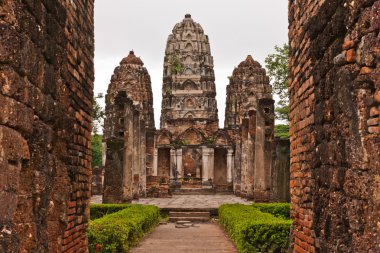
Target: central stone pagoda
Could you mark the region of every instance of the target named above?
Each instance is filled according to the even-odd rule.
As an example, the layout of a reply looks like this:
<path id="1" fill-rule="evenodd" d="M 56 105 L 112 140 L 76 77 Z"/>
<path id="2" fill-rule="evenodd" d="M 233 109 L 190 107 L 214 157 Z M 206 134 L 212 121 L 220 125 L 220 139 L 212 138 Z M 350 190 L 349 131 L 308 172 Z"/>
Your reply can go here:
<path id="1" fill-rule="evenodd" d="M 184 129 L 191 127 L 195 127 L 203 130 L 216 131 L 218 128 L 218 115 L 216 99 L 215 82 L 213 58 L 211 54 L 209 39 L 199 24 L 193 21 L 190 14 L 187 14 L 182 22 L 175 25 L 171 35 L 168 37 L 164 61 L 163 85 L 162 92 L 163 96 L 161 118 L 161 129 L 166 129 L 173 134 L 180 132 Z"/>
<path id="2" fill-rule="evenodd" d="M 183 186 L 192 187 L 200 187 L 211 184 L 214 177 L 214 150 L 209 148 L 208 144 L 212 143 L 218 130 L 218 115 L 215 86 L 214 64 L 208 36 L 204 34 L 203 28 L 191 18 L 191 14 L 187 14 L 181 23 L 176 24 L 172 32 L 168 37 L 164 61 L 163 86 L 162 91 L 163 97 L 161 115 L 161 129 L 157 134 L 157 172 L 159 177 L 166 176 L 172 180 L 180 179 L 177 183 Z M 227 181 L 225 177 L 224 183 L 227 188 Z M 164 169 L 170 166 L 170 171 Z"/>

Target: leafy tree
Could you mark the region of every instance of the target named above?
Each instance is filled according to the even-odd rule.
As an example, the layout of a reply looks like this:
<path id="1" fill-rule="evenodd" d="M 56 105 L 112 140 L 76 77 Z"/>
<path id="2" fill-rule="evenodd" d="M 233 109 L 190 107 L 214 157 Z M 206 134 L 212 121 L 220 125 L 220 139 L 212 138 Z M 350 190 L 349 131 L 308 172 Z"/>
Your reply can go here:
<path id="1" fill-rule="evenodd" d="M 102 164 L 102 135 L 98 133 L 100 127 L 101 129 L 103 125 L 104 115 L 105 115 L 104 110 L 100 105 L 97 100 L 103 98 L 103 94 L 99 93 L 95 98 L 94 96 L 93 107 L 93 113 L 92 118 L 93 116 L 92 135 L 91 141 L 92 147 L 92 167 L 101 166 Z"/>
<path id="2" fill-rule="evenodd" d="M 282 120 L 289 121 L 289 71 L 288 62 L 289 46 L 285 43 L 282 47 L 275 46 L 275 54 L 270 54 L 266 57 L 265 62 L 266 69 L 268 70 L 268 74 L 271 79 L 273 83 L 273 87 L 274 93 L 278 95 L 280 99 L 277 103 L 275 111 L 276 113 L 276 119 Z"/>
<path id="3" fill-rule="evenodd" d="M 102 166 L 102 135 L 94 134 L 91 139 L 92 149 L 92 168 L 96 167 L 97 166 Z"/>
<path id="4" fill-rule="evenodd" d="M 95 136 L 98 133 L 99 129 L 99 128 L 103 126 L 103 121 L 105 113 L 103 108 L 102 108 L 98 102 L 98 99 L 102 99 L 104 97 L 102 93 L 99 93 L 95 98 L 94 96 L 93 105 L 93 112 L 92 116 L 93 120 L 92 131 Z"/>
<path id="5" fill-rule="evenodd" d="M 275 125 L 275 130 L 274 128 L 275 134 L 275 136 L 279 138 L 286 139 L 290 137 L 289 134 L 289 125 L 281 124 L 277 124 L 279 125 Z"/>

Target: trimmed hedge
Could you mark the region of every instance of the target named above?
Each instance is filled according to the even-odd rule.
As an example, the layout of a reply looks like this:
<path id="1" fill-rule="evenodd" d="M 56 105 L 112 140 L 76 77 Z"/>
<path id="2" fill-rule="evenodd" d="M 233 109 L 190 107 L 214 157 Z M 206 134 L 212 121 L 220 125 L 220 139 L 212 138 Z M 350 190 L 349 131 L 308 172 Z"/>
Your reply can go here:
<path id="1" fill-rule="evenodd" d="M 131 205 L 129 204 L 91 204 L 90 209 L 90 219 L 93 220 L 100 218 L 106 215 L 114 213 L 124 209 L 127 208 L 131 207 Z"/>
<path id="2" fill-rule="evenodd" d="M 290 204 L 288 203 L 257 203 L 253 204 L 253 206 L 258 209 L 262 212 L 267 213 L 269 213 L 279 218 L 288 219 L 290 219 Z"/>
<path id="3" fill-rule="evenodd" d="M 129 207 L 120 211 L 104 216 L 101 218 L 89 222 L 89 228 L 87 233 L 89 241 L 89 252 L 113 253 L 126 252 L 133 246 L 136 245 L 141 238 L 147 233 L 151 231 L 160 221 L 160 209 L 154 206 L 130 205 Z"/>
<path id="4" fill-rule="evenodd" d="M 289 237 L 292 221 L 278 218 L 268 213 L 264 213 L 253 206 L 237 204 L 229 204 L 223 205 L 219 208 L 219 221 L 229 234 L 232 239 L 236 244 L 240 253 L 273 252 L 287 252 L 289 247 Z"/>

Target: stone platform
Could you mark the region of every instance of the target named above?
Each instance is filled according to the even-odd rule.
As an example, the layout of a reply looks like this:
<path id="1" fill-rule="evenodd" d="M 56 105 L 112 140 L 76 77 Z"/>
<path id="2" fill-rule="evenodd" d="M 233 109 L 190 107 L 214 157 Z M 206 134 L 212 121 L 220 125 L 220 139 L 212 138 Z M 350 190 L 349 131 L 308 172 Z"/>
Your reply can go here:
<path id="1" fill-rule="evenodd" d="M 230 195 L 222 194 L 217 194 L 213 195 L 175 195 L 170 198 L 140 198 L 139 200 L 135 200 L 131 203 L 137 204 L 150 205 L 154 205 L 160 208 L 164 211 L 208 211 L 214 214 L 217 209 L 223 204 L 233 204 L 237 203 L 242 204 L 252 204 L 252 201 L 248 201 L 244 199 L 231 194 Z M 90 203 L 102 203 L 102 196 L 93 196 Z"/>

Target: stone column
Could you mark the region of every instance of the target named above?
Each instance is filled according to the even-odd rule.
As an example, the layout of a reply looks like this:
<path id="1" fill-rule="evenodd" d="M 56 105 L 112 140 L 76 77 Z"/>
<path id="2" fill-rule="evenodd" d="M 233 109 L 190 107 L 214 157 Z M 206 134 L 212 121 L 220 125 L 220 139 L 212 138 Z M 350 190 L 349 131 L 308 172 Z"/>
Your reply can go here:
<path id="1" fill-rule="evenodd" d="M 177 168 L 176 169 L 178 174 L 177 175 L 178 178 L 183 178 L 184 176 L 184 172 L 182 166 L 182 149 L 177 149 L 176 152 L 176 164 Z M 174 174 L 173 176 L 175 176 Z"/>
<path id="2" fill-rule="evenodd" d="M 156 147 L 154 150 L 153 165 L 153 174 L 151 175 L 155 176 L 158 176 L 158 150 Z"/>
<path id="3" fill-rule="evenodd" d="M 212 180 L 213 183 L 214 181 L 214 148 L 209 148 L 208 151 L 209 155 L 208 164 L 209 174 L 209 178 L 213 179 Z"/>
<path id="4" fill-rule="evenodd" d="M 140 160 L 140 167 L 139 188 L 139 197 L 145 197 L 146 195 L 146 184 L 147 168 L 146 163 L 147 165 L 147 154 L 146 149 L 147 151 L 146 142 L 146 135 L 147 137 L 146 131 L 145 122 L 142 117 L 141 115 L 139 120 L 140 122 L 139 140 L 140 142 L 139 148 L 140 148 L 139 152 Z"/>
<path id="5" fill-rule="evenodd" d="M 140 144 L 141 146 L 140 131 L 140 113 L 138 110 L 134 110 L 133 115 L 133 139 L 130 141 L 133 141 L 133 169 L 133 175 L 132 179 L 133 185 L 133 198 L 138 198 L 140 193 L 140 187 L 141 161 L 141 156 L 140 151 L 141 153 Z"/>
<path id="6" fill-rule="evenodd" d="M 171 149 L 170 152 L 170 179 L 174 179 L 174 171 L 175 171 L 177 166 L 176 161 L 176 151 L 175 149 Z"/>
<path id="7" fill-rule="evenodd" d="M 107 146 L 106 142 L 102 142 L 102 166 L 104 167 L 106 164 L 106 158 Z"/>
<path id="8" fill-rule="evenodd" d="M 202 147 L 202 182 L 208 182 L 209 176 L 208 164 L 209 159 L 208 148 L 206 147 Z"/>
<path id="9" fill-rule="evenodd" d="M 227 183 L 230 184 L 233 182 L 232 176 L 233 166 L 234 165 L 233 162 L 233 151 L 232 149 L 228 149 L 227 158 Z"/>
<path id="10" fill-rule="evenodd" d="M 259 110 L 257 116 L 258 116 L 256 120 L 257 124 L 256 131 L 256 139 L 253 147 L 255 151 L 254 164 L 254 173 L 255 177 L 254 186 L 254 200 L 258 202 L 265 202 L 269 201 L 269 193 L 271 174 L 270 176 L 271 168 L 270 164 L 267 163 L 267 158 L 270 162 L 272 154 L 271 150 L 267 151 L 265 149 L 265 119 L 263 115 L 262 110 Z"/>
<path id="11" fill-rule="evenodd" d="M 134 157 L 133 153 L 133 149 L 134 141 L 133 143 L 134 135 L 134 122 L 132 109 L 130 106 L 125 109 L 125 130 L 126 128 L 125 134 L 124 145 L 123 168 L 124 172 L 123 187 L 124 187 L 123 194 L 123 199 L 127 201 L 132 200 L 133 196 L 133 157 Z"/>

